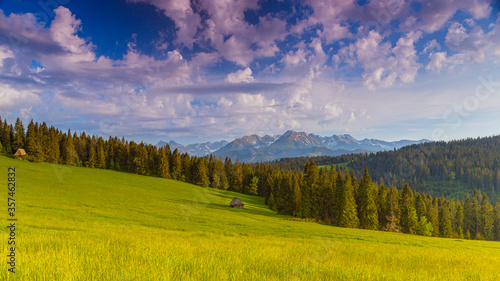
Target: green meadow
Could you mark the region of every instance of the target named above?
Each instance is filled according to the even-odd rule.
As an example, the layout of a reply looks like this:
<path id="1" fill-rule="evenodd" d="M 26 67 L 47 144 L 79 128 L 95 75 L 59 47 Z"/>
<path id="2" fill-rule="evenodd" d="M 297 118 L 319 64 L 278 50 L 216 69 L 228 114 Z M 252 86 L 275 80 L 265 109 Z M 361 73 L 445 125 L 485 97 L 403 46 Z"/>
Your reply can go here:
<path id="1" fill-rule="evenodd" d="M 268 209 L 263 198 L 200 187 L 177 181 L 113 171 L 20 161 L 0 154 L 0 176 L 4 187 L 0 197 L 3 208 L 0 212 L 2 224 L 0 235 L 0 280 L 500 280 L 500 242 L 494 242 L 435 238 L 366 230 L 339 228 L 308 222 L 286 220 L 287 216 L 281 216 Z M 16 274 L 8 273 L 7 257 L 9 253 L 7 221 L 7 168 L 16 166 Z M 235 195 L 245 203 L 245 209 L 231 209 L 228 204 Z"/>

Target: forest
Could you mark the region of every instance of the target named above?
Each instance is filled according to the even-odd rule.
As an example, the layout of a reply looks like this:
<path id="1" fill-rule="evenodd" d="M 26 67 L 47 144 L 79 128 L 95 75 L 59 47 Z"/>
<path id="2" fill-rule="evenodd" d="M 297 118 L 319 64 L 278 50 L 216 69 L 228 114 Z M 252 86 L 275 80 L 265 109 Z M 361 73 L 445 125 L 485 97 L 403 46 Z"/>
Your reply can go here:
<path id="1" fill-rule="evenodd" d="M 411 185 L 413 190 L 439 196 L 443 193 L 447 198 L 464 199 L 476 189 L 488 194 L 491 202 L 495 202 L 499 197 L 500 191 L 500 136 L 481 138 L 471 138 L 462 140 L 431 142 L 404 147 L 398 150 L 384 151 L 373 153 L 343 155 L 336 157 L 325 156 L 294 158 L 287 158 L 269 163 L 274 167 L 293 170 L 302 171 L 308 161 L 314 160 L 318 165 L 332 165 L 343 163 L 358 176 L 362 175 L 364 167 L 368 167 L 375 182 L 389 186 L 395 185 L 400 190 L 406 182 Z"/>
<path id="2" fill-rule="evenodd" d="M 419 150 L 425 157 L 418 158 L 413 151 L 414 147 L 408 147 L 395 151 L 366 155 L 343 156 L 333 159 L 331 163 L 349 163 L 348 170 L 319 168 L 314 161 L 301 159 L 297 163 L 288 159 L 288 169 L 273 163 L 246 164 L 227 158 L 223 160 L 212 156 L 198 157 L 180 153 L 176 150 L 172 151 L 168 145 L 162 147 L 111 137 L 106 140 L 101 137 L 68 131 L 64 132 L 52 126 L 30 122 L 26 130 L 19 117 L 13 125 L 0 118 L 0 153 L 12 154 L 19 148 L 25 149 L 29 161 L 123 171 L 144 175 L 175 179 L 204 187 L 208 187 L 261 196 L 266 199 L 266 204 L 274 211 L 309 221 L 336 226 L 408 233 L 429 236 L 492 240 L 500 240 L 500 199 L 492 203 L 483 187 L 474 189 L 461 200 L 437 196 L 411 189 L 411 185 L 419 186 L 430 176 L 451 181 L 457 179 L 467 182 L 481 181 L 486 184 L 493 183 L 496 178 L 492 171 L 498 172 L 498 163 L 492 155 L 496 155 L 487 144 L 498 145 L 498 139 L 493 138 L 459 141 L 449 149 L 442 143 L 438 143 L 426 153 Z M 401 156 L 419 160 L 420 165 L 403 165 Z M 399 170 L 407 171 L 408 182 L 402 177 L 390 177 Z M 483 154 L 464 148 L 468 145 L 481 147 Z M 382 179 L 377 182 L 373 181 L 370 173 Z M 404 182 L 399 190 L 396 185 Z M 480 172 L 475 172 L 476 164 Z M 295 168 L 301 166 L 301 171 Z"/>

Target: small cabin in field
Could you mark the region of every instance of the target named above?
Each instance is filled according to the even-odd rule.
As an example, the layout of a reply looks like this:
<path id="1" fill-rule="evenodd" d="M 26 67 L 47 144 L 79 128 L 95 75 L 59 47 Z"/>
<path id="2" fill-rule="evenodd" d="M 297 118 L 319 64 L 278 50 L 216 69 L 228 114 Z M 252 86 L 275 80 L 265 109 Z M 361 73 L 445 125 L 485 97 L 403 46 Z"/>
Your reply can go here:
<path id="1" fill-rule="evenodd" d="M 15 159 L 19 160 L 23 160 L 27 155 L 24 149 L 18 149 L 14 155 Z"/>
<path id="2" fill-rule="evenodd" d="M 231 202 L 230 205 L 233 208 L 239 208 L 243 209 L 244 207 L 244 205 L 240 199 L 236 197 L 234 197 Z"/>

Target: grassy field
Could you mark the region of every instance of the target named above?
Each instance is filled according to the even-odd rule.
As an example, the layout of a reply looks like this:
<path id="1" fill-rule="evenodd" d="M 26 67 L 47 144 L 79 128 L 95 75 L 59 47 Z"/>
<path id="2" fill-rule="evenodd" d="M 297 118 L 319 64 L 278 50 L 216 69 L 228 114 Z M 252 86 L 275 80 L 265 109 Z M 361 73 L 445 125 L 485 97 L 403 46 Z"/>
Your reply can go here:
<path id="1" fill-rule="evenodd" d="M 339 228 L 312 223 L 283 220 L 285 216 L 276 215 L 264 205 L 263 198 L 203 188 L 176 181 L 111 171 L 19 161 L 0 155 L 0 176 L 5 187 L 2 200 L 1 219 L 4 225 L 0 233 L 0 280 L 338 280 L 500 280 L 500 243 L 492 242 L 434 238 L 382 232 Z M 7 272 L 8 237 L 7 222 L 7 169 L 10 165 L 17 168 L 17 193 L 16 274 Z M 246 204 L 244 209 L 232 209 L 227 205 L 235 195 Z"/>

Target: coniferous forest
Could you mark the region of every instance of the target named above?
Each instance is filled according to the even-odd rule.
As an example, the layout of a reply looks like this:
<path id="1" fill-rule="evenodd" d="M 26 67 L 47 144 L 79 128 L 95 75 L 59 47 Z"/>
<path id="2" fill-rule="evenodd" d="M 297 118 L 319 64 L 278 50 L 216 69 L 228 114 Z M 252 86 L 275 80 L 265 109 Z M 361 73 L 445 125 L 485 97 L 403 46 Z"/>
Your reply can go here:
<path id="1" fill-rule="evenodd" d="M 0 153 L 12 154 L 19 148 L 25 149 L 29 161 L 116 170 L 179 180 L 205 187 L 209 187 L 262 196 L 270 208 L 279 213 L 336 226 L 408 233 L 429 236 L 492 240 L 500 240 L 500 199 L 493 204 L 481 184 L 462 199 L 452 199 L 448 197 L 431 195 L 422 188 L 429 176 L 447 180 L 452 184 L 457 180 L 472 184 L 482 183 L 497 188 L 499 162 L 487 144 L 499 145 L 498 137 L 445 143 L 431 143 L 420 145 L 420 154 L 415 154 L 413 146 L 394 151 L 365 155 L 342 156 L 334 159 L 335 163 L 348 163 L 349 169 L 333 169 L 319 168 L 314 161 L 289 160 L 281 167 L 275 163 L 265 163 L 249 164 L 229 159 L 221 160 L 212 156 L 198 157 L 173 151 L 167 146 L 159 148 L 152 145 L 110 137 L 106 140 L 101 137 L 62 131 L 52 126 L 30 122 L 26 129 L 19 117 L 13 125 L 0 118 Z M 405 165 L 403 159 L 420 159 L 420 165 Z M 390 176 L 409 166 L 405 177 Z M 376 177 L 381 180 L 373 181 L 370 173 Z M 410 188 L 417 185 L 420 191 Z"/>
<path id="2" fill-rule="evenodd" d="M 488 194 L 490 201 L 494 202 L 499 198 L 500 190 L 500 136 L 482 138 L 472 138 L 447 142 L 430 142 L 404 147 L 398 150 L 373 153 L 343 155 L 336 157 L 325 156 L 293 158 L 286 158 L 270 163 L 274 167 L 302 171 L 308 161 L 314 160 L 318 165 L 336 165 L 341 164 L 353 171 L 356 176 L 362 176 L 364 167 L 368 167 L 371 175 L 375 182 L 390 186 L 395 185 L 400 189 L 406 183 L 410 184 L 413 190 L 438 196 L 444 194 L 446 198 L 463 199 L 475 189 Z"/>

